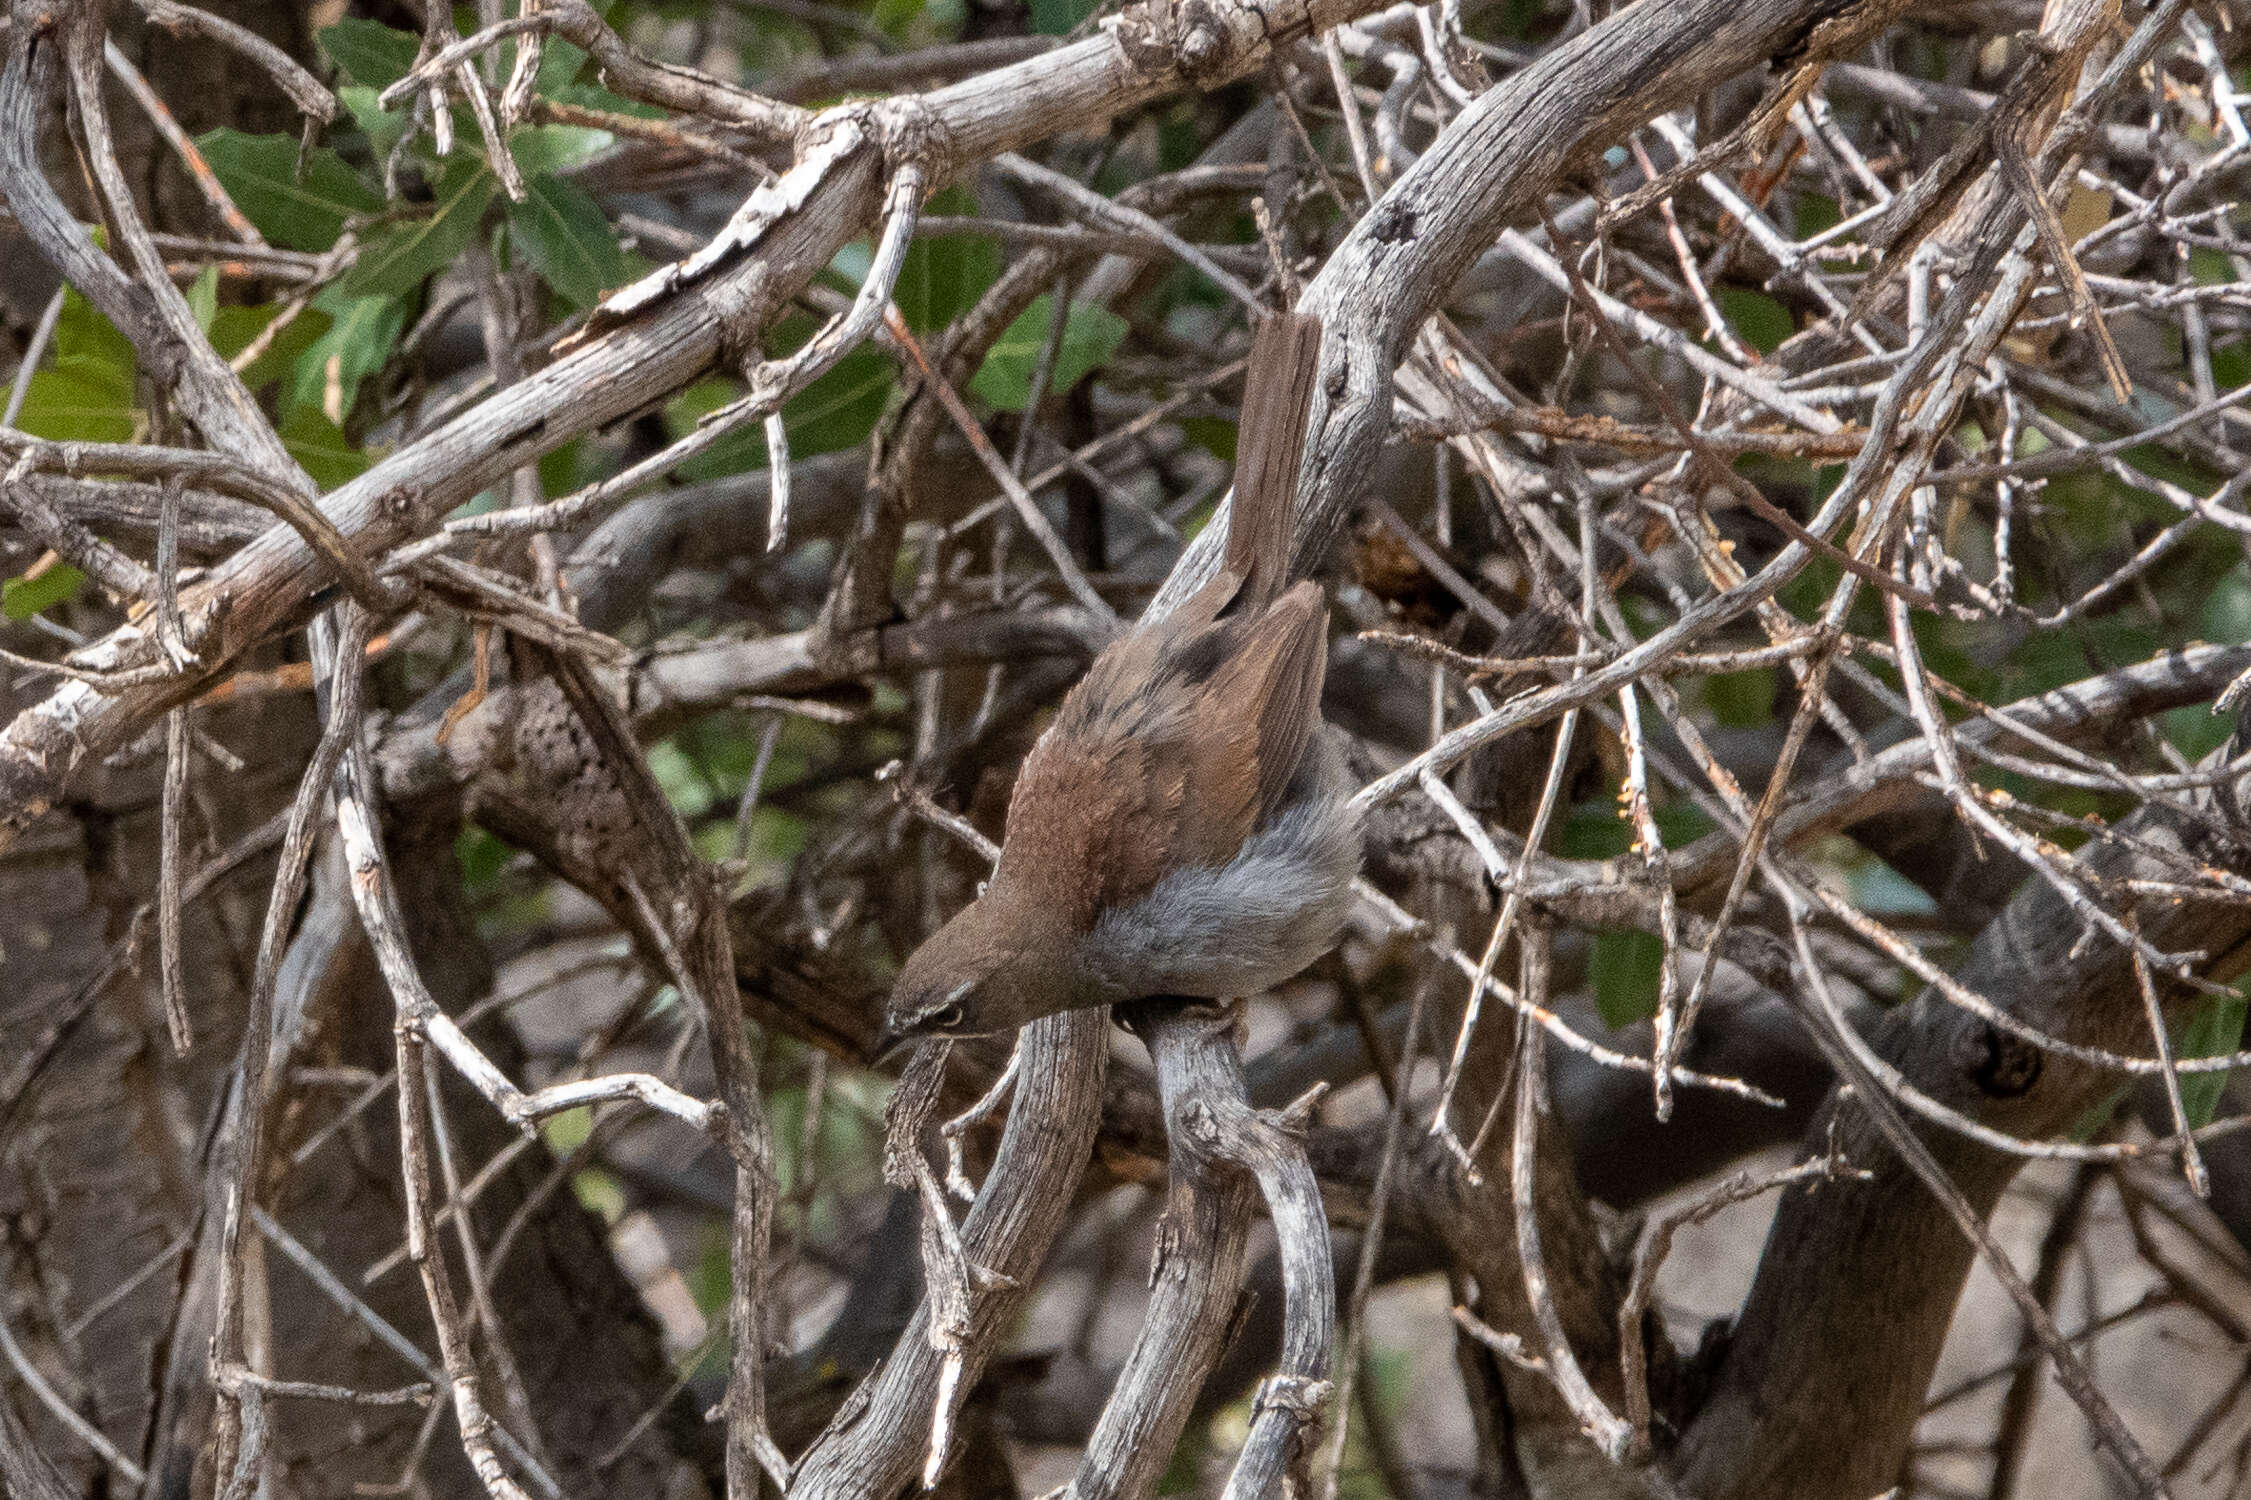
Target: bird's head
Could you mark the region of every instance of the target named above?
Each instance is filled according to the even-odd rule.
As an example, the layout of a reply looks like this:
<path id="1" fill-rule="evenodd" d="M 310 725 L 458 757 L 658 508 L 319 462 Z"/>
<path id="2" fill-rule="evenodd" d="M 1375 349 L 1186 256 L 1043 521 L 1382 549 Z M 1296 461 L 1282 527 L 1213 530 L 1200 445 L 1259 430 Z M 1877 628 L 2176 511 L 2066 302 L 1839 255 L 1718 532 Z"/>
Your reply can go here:
<path id="1" fill-rule="evenodd" d="M 897 976 L 873 1055 L 878 1062 L 908 1042 L 937 1037 L 968 1037 L 1011 1031 L 1036 1018 L 1071 1008 L 1075 969 L 1068 940 L 1038 911 L 1024 912 L 989 893 L 960 912 L 911 955 Z"/>

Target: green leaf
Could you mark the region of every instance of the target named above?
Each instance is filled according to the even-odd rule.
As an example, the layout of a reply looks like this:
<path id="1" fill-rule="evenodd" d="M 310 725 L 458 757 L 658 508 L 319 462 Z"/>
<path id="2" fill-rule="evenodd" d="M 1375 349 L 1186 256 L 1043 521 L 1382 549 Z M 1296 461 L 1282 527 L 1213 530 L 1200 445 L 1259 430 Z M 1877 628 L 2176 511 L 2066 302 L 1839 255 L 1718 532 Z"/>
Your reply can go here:
<path id="1" fill-rule="evenodd" d="M 1850 893 L 1854 902 L 1865 911 L 1887 918 L 1900 915 L 1932 916 L 1940 909 L 1928 892 L 1908 879 L 1883 860 L 1870 856 L 1855 863 L 1848 874 Z"/>
<path id="2" fill-rule="evenodd" d="M 277 429 L 286 449 L 324 491 L 340 486 L 364 472 L 371 464 L 367 454 L 352 446 L 342 430 L 313 405 L 302 403 L 292 406 Z"/>
<path id="3" fill-rule="evenodd" d="M 35 577 L 14 577 L 0 584 L 0 612 L 10 621 L 25 620 L 75 596 L 85 580 L 81 571 L 67 564 L 57 564 Z"/>
<path id="4" fill-rule="evenodd" d="M 1739 672 L 1716 674 L 1705 680 L 1705 694 L 1716 719 L 1721 725 L 1733 728 L 1762 728 L 1772 721 L 1777 678 L 1773 668 L 1755 668 Z"/>
<path id="5" fill-rule="evenodd" d="M 2244 995 L 2238 994 L 2209 996 L 2181 1035 L 2178 1054 L 2182 1059 L 2220 1056 L 2242 1049 L 2247 1011 L 2251 1011 Z M 2183 1106 L 2191 1128 L 2201 1128 L 2213 1120 L 2229 1075 L 2218 1071 L 2182 1075 L 2180 1083 Z"/>
<path id="6" fill-rule="evenodd" d="M 1715 296 L 1719 306 L 1736 334 L 1763 353 L 1771 353 L 1796 331 L 1794 318 L 1779 302 L 1761 293 L 1735 288 L 1720 288 Z"/>
<path id="7" fill-rule="evenodd" d="M 202 135 L 197 144 L 243 213 L 272 241 L 294 249 L 321 253 L 333 247 L 348 217 L 380 211 L 383 201 L 335 151 L 322 146 L 307 155 L 302 181 L 298 175 L 299 141 L 281 134 L 249 135 L 226 127 Z"/>
<path id="8" fill-rule="evenodd" d="M 756 763 L 765 725 L 752 715 L 734 714 L 701 718 L 682 730 L 677 738 L 684 752 L 691 755 L 728 804 L 738 801 Z M 763 784 L 769 793 L 780 793 L 800 782 L 816 760 L 828 760 L 838 752 L 831 732 L 812 720 L 786 719 L 774 746 Z"/>
<path id="9" fill-rule="evenodd" d="M 1201 155 L 1208 133 L 1196 102 L 1184 101 L 1159 120 L 1157 127 L 1158 171 L 1169 173 L 1185 169 Z"/>
<path id="10" fill-rule="evenodd" d="M 2168 740 L 2190 760 L 2198 760 L 2216 750 L 2229 739 L 2235 728 L 2235 715 L 2214 713 L 2208 705 L 2189 705 L 2164 712 L 2157 717 Z"/>
<path id="11" fill-rule="evenodd" d="M 546 495 L 565 495 L 600 476 L 589 472 L 589 444 L 585 438 L 575 438 L 541 456 L 537 466 L 542 492 Z"/>
<path id="12" fill-rule="evenodd" d="M 1053 314 L 1052 295 L 1042 295 L 1015 320 L 993 346 L 971 383 L 972 389 L 996 409 L 1022 412 L 1029 403 L 1031 382 L 1047 339 Z M 1074 302 L 1068 311 L 1062 344 L 1050 384 L 1050 391 L 1066 391 L 1113 355 L 1128 330 L 1124 319 L 1102 307 Z"/>
<path id="13" fill-rule="evenodd" d="M 1608 799 L 1586 801 L 1574 805 L 1554 839 L 1555 852 L 1562 857 L 1578 859 L 1600 859 L 1613 858 L 1626 853 L 1633 839 L 1633 831 L 1617 803 Z"/>
<path id="14" fill-rule="evenodd" d="M 587 59 L 587 54 L 575 45 L 559 37 L 551 36 L 544 41 L 535 81 L 535 91 L 542 96 L 552 97 L 560 90 L 573 85 Z"/>
<path id="15" fill-rule="evenodd" d="M 246 387 L 256 391 L 294 372 L 301 357 L 330 330 L 333 320 L 327 312 L 308 306 L 283 327 L 240 374 Z M 265 304 L 252 307 L 220 306 L 209 331 L 216 351 L 231 361 L 265 331 L 281 311 L 280 304 Z"/>
<path id="16" fill-rule="evenodd" d="M 2218 389 L 2231 391 L 2251 382 L 2251 345 L 2234 343 L 2214 347 L 2211 354 L 2210 365 L 2215 385 Z"/>
<path id="17" fill-rule="evenodd" d="M 1668 849 L 1681 848 L 1713 831 L 1717 825 L 1690 801 L 1682 800 L 1658 806 L 1655 810 L 1655 819 L 1661 840 Z M 1631 827 L 1626 820 L 1620 819 L 1621 828 Z"/>
<path id="18" fill-rule="evenodd" d="M 799 459 L 849 448 L 866 439 L 888 403 L 893 384 L 892 364 L 869 346 L 862 346 L 846 356 L 784 406 L 783 416 L 793 458 Z M 749 471 L 766 465 L 767 457 L 761 424 L 751 424 L 678 469 L 682 478 L 696 480 Z M 732 381 L 708 380 L 689 387 L 667 405 L 665 416 L 673 436 L 685 436 L 701 417 L 741 395 L 740 387 Z"/>
<path id="19" fill-rule="evenodd" d="M 871 346 L 861 345 L 789 402 L 783 414 L 793 456 L 806 457 L 850 448 L 868 437 L 887 404 L 893 383 L 893 366 Z"/>
<path id="20" fill-rule="evenodd" d="M 136 356 L 130 343 L 75 290 L 67 290 L 53 341 L 52 364 L 31 373 L 18 426 L 26 433 L 56 441 L 132 441 L 141 433 L 143 417 L 136 404 Z M 1 406 L 12 388 L 0 388 Z"/>
<path id="21" fill-rule="evenodd" d="M 893 296 L 910 327 L 921 334 L 939 330 L 973 306 L 998 277 L 1003 259 L 997 241 L 980 237 L 916 238 L 906 252 Z M 926 212 L 948 215 L 970 215 L 976 212 L 975 200 L 960 187 L 949 187 L 929 202 Z"/>
<path id="22" fill-rule="evenodd" d="M 631 1204 L 623 1186 L 614 1175 L 606 1171 L 590 1168 L 572 1174 L 571 1187 L 582 1208 L 600 1217 L 606 1224 L 615 1224 L 622 1218 Z"/>
<path id="23" fill-rule="evenodd" d="M 187 292 L 186 299 L 201 331 L 209 333 L 218 310 L 218 268 L 215 263 L 205 266 Z"/>
<path id="24" fill-rule="evenodd" d="M 550 1116 L 540 1122 L 540 1132 L 552 1151 L 559 1155 L 564 1155 L 584 1144 L 592 1135 L 593 1114 L 589 1107 L 579 1107 Z"/>
<path id="25" fill-rule="evenodd" d="M 1635 929 L 1603 929 L 1596 932 L 1588 965 L 1600 1017 L 1609 1028 L 1617 1029 L 1655 1015 L 1659 996 L 1663 958 L 1663 943 L 1660 937 Z"/>
<path id="26" fill-rule="evenodd" d="M 803 818 L 774 806 L 762 805 L 754 810 L 750 830 L 748 877 L 753 884 L 779 879 L 808 843 L 808 832 Z M 733 828 L 723 821 L 705 823 L 695 837 L 698 849 L 709 859 L 720 862 L 731 855 L 735 836 Z"/>
<path id="27" fill-rule="evenodd" d="M 889 35 L 897 37 L 924 11 L 925 0 L 877 0 L 869 19 Z"/>
<path id="28" fill-rule="evenodd" d="M 592 127 L 546 125 L 515 130 L 508 138 L 510 151 L 520 171 L 527 179 L 538 174 L 555 172 L 588 160 L 610 146 L 616 139 L 610 132 Z"/>
<path id="29" fill-rule="evenodd" d="M 419 53 L 419 41 L 412 33 L 397 30 L 367 19 L 347 18 L 321 30 L 316 37 L 322 49 L 356 83 L 379 91 L 409 73 Z"/>
<path id="30" fill-rule="evenodd" d="M 54 368 L 33 372 L 18 423 L 22 432 L 55 441 L 130 442 L 141 432 L 141 412 L 133 405 L 131 375 L 116 380 L 107 373 Z M 4 403 L 11 388 L 0 387 L 0 403 Z"/>
<path id="31" fill-rule="evenodd" d="M 676 742 L 667 739 L 649 747 L 646 757 L 650 772 L 673 807 L 685 818 L 692 819 L 700 816 L 715 804 L 715 795 L 712 787 Z"/>
<path id="32" fill-rule="evenodd" d="M 379 89 L 363 86 L 345 86 L 338 89 L 338 95 L 359 128 L 368 138 L 370 153 L 379 161 L 387 158 L 397 145 L 407 126 L 409 117 L 407 110 L 385 111 L 378 103 Z"/>
<path id="33" fill-rule="evenodd" d="M 1523 41 L 1532 41 L 1545 21 L 1546 6 L 1543 0 L 1506 0 L 1500 9 L 1499 30 L 1508 38 Z"/>
<path id="34" fill-rule="evenodd" d="M 2190 268 L 2195 280 L 2201 285 L 2225 285 L 2237 281 L 2233 262 L 2228 255 L 2209 247 L 2196 247 L 2190 251 Z"/>
<path id="35" fill-rule="evenodd" d="M 1819 193 L 1801 191 L 1796 194 L 1793 230 L 1801 239 L 1816 235 L 1831 228 L 1842 220 L 1842 213 L 1836 199 Z"/>
<path id="36" fill-rule="evenodd" d="M 2206 641 L 2223 644 L 2240 644 L 2251 639 L 2251 568 L 2239 563 L 2213 584 L 2199 615 L 2198 634 Z"/>
<path id="37" fill-rule="evenodd" d="M 288 401 L 318 409 L 339 427 L 350 416 L 362 381 L 382 369 L 405 326 L 405 309 L 398 300 L 386 297 L 351 297 L 333 288 L 315 301 L 331 320 L 330 327 L 309 346 L 295 363 Z"/>
<path id="38" fill-rule="evenodd" d="M 968 0 L 876 0 L 868 15 L 871 21 L 904 47 L 915 48 L 959 38 L 968 19 Z"/>
<path id="39" fill-rule="evenodd" d="M 456 839 L 455 854 L 464 885 L 474 900 L 496 895 L 500 876 L 516 851 L 479 826 L 471 824 L 463 827 Z M 550 1117 L 547 1125 L 552 1126 L 563 1117 Z"/>
<path id="40" fill-rule="evenodd" d="M 1183 436 L 1190 442 L 1210 453 L 1224 463 L 1233 464 L 1237 452 L 1239 431 L 1237 423 L 1210 416 L 1188 416 L 1178 419 Z"/>
<path id="41" fill-rule="evenodd" d="M 128 388 L 138 365 L 132 342 L 75 289 L 66 290 L 64 306 L 55 331 L 54 344 L 57 367 L 89 371 L 99 369 L 116 372 Z"/>
<path id="42" fill-rule="evenodd" d="M 515 241 L 529 262 L 558 294 L 579 308 L 592 308 L 607 290 L 623 285 L 629 278 L 615 234 L 598 204 L 576 185 L 548 174 L 529 179 L 526 200 L 508 206 L 508 222 Z"/>
<path id="43" fill-rule="evenodd" d="M 483 159 L 463 152 L 448 163 L 435 188 L 435 199 L 428 216 L 384 227 L 370 238 L 341 286 L 352 296 L 401 296 L 413 292 L 427 276 L 455 260 L 467 246 L 496 187 L 496 180 Z"/>
<path id="44" fill-rule="evenodd" d="M 723 378 L 708 378 L 694 382 L 670 398 L 662 411 L 667 434 L 676 441 L 694 431 L 703 418 L 742 394 L 740 384 Z M 723 442 L 690 462 L 679 471 L 686 478 L 696 479 L 758 467 L 764 460 L 763 442 L 753 432 L 740 439 Z"/>
<path id="45" fill-rule="evenodd" d="M 1030 10 L 1034 28 L 1039 33 L 1054 36 L 1066 36 L 1097 9 L 1097 0 L 1030 0 Z"/>

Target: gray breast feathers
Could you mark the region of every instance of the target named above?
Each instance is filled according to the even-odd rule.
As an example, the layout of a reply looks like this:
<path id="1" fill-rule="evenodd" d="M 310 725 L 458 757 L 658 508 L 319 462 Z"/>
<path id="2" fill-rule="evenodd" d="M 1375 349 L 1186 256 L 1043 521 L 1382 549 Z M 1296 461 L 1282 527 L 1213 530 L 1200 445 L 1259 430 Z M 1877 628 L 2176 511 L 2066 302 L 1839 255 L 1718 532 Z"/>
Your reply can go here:
<path id="1" fill-rule="evenodd" d="M 1290 807 L 1250 837 L 1235 858 L 1223 866 L 1175 870 L 1136 903 L 1106 911 L 1081 943 L 1086 968 L 1108 1001 L 1174 995 L 1222 999 L 1256 994 L 1296 974 L 1335 943 L 1348 913 L 1362 852 L 1358 822 L 1342 798 L 1314 797 Z"/>

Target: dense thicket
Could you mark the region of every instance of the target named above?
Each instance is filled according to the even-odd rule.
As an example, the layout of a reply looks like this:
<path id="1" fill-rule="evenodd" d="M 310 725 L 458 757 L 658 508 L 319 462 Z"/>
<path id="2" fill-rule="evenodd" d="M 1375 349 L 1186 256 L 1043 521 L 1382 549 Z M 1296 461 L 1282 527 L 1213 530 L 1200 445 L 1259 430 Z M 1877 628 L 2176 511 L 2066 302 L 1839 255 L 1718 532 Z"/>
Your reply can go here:
<path id="1" fill-rule="evenodd" d="M 11 0 L 0 77 L 0 995 L 0 1477 L 23 1497 L 665 1494 L 1435 1496 L 2234 1495 L 2251 1480 L 2251 1101 L 2240 1074 L 2251 936 L 2251 506 L 2247 13 L 2233 1 L 1375 0 L 481 0 L 474 4 Z M 1298 981 L 1227 1007 L 1162 999 L 869 1066 L 888 977 L 987 870 L 1017 764 L 1089 657 L 1213 566 L 1253 324 L 1289 306 L 1327 327 L 1293 535 L 1337 620 L 1325 704 L 1363 789 L 1368 864 L 1347 941 Z"/>

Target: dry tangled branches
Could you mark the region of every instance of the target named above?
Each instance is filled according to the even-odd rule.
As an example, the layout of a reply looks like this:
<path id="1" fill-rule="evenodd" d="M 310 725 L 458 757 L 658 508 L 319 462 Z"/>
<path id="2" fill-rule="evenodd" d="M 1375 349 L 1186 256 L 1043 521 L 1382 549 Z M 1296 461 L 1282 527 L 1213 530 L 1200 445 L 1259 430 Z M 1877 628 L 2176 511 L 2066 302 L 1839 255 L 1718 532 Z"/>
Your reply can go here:
<path id="1" fill-rule="evenodd" d="M 2055 1439 L 2034 1398 L 2052 1373 L 2111 1479 L 2140 1495 L 2235 1492 L 2248 1467 L 2242 1378 L 2156 1415 L 2105 1380 L 2097 1340 L 2175 1314 L 2241 1361 L 2251 1206 L 2240 979 L 2251 944 L 2251 827 L 2237 702 L 2251 692 L 2251 274 L 2240 12 L 2187 0 L 1687 0 L 1629 6 L 1225 0 L 1031 8 L 1040 36 L 910 7 L 766 1 L 695 14 L 562 0 L 347 14 L 281 44 L 221 8 L 13 0 L 0 41 L 0 237 L 44 278 L 6 306 L 21 355 L 0 418 L 0 570 L 8 574 L 0 803 L 9 1282 L 0 1471 L 21 1494 L 465 1492 L 506 1500 L 707 1484 L 731 1497 L 1022 1493 L 1033 1454 L 1076 1497 L 1146 1497 L 1170 1471 L 1212 1492 L 1732 1497 L 2015 1491 Z M 862 1065 L 888 970 L 984 870 L 1012 768 L 1079 663 L 1214 566 L 1246 323 L 1290 304 L 1328 328 L 1294 538 L 1348 623 L 1329 686 L 1372 832 L 1360 910 L 1343 951 L 1285 991 L 1227 1008 L 1161 1005 L 1046 1019 L 1005 1044 L 926 1048 L 888 1094 Z M 1378 1286 L 1442 1273 L 1460 1392 L 1466 1475 L 1403 1454 L 1371 1360 Z M 1684 1234 L 1779 1197 L 1739 1307 L 1688 1354 L 1660 1316 Z M 303 137 L 184 126 L 148 46 L 161 33 L 230 58 L 303 118 Z M 1973 1264 L 2010 1308 L 2016 1352 L 1932 1394 Z M 2001 1208 L 2026 1164 L 2058 1192 L 2026 1272 Z M 1986 1393 L 1992 1418 L 1957 1452 L 1929 1433 Z"/>

